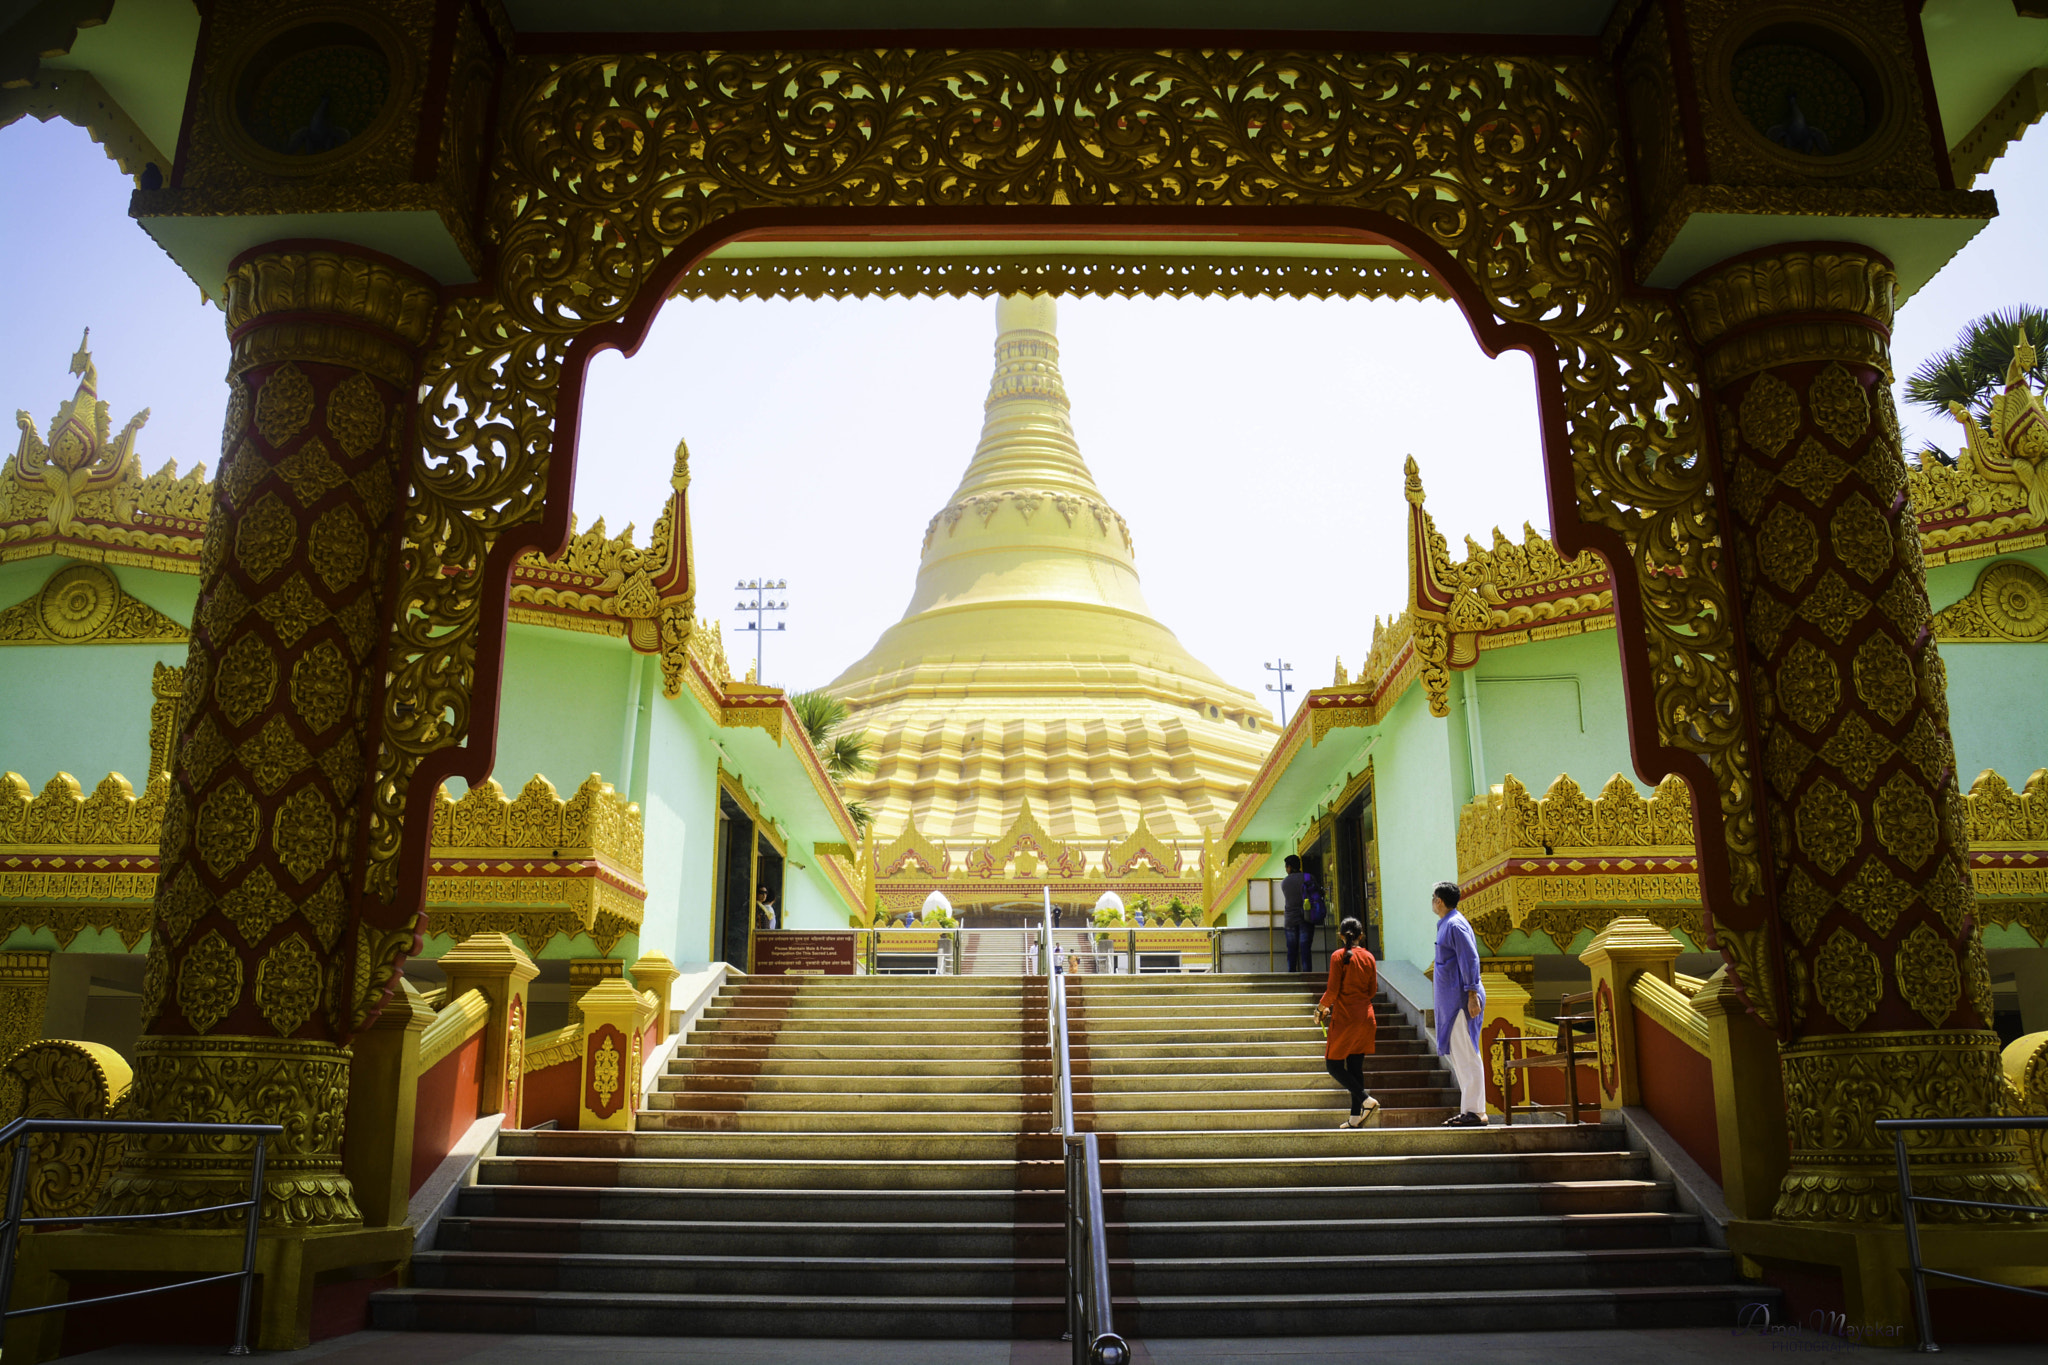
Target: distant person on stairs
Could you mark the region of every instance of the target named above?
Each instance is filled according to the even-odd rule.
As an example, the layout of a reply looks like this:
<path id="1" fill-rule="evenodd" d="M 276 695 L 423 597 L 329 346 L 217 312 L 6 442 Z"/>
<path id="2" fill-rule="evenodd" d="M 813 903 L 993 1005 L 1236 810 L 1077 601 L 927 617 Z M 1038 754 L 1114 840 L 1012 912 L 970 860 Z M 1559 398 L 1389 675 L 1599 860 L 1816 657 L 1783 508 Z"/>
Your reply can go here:
<path id="1" fill-rule="evenodd" d="M 1343 946 L 1331 954 L 1328 986 L 1315 1011 L 1318 1023 L 1327 1023 L 1326 1066 L 1331 1076 L 1351 1094 L 1350 1116 L 1339 1128 L 1359 1128 L 1377 1122 L 1381 1103 L 1367 1094 L 1363 1071 L 1364 1055 L 1376 1053 L 1376 1017 L 1372 1002 L 1377 990 L 1377 966 L 1373 955 L 1359 944 L 1363 929 L 1358 919 L 1345 917 L 1339 928 Z"/>
<path id="2" fill-rule="evenodd" d="M 1284 905 L 1283 928 L 1287 948 L 1289 972 L 1312 971 L 1313 929 L 1308 920 L 1307 907 L 1309 885 L 1299 855 L 1288 855 L 1285 860 L 1286 875 L 1281 884 Z"/>
<path id="3" fill-rule="evenodd" d="M 1446 1057 L 1460 1090 L 1460 1112 L 1444 1122 L 1446 1127 L 1486 1126 L 1484 1080 L 1478 1049 L 1485 1000 L 1476 936 L 1467 918 L 1456 910 L 1461 895 L 1456 882 L 1442 881 L 1435 887 L 1431 906 L 1439 920 L 1432 977 L 1438 1054 Z"/>
<path id="4" fill-rule="evenodd" d="M 757 888 L 756 928 L 762 930 L 775 930 L 778 926 L 778 918 L 770 887 L 764 883 Z"/>

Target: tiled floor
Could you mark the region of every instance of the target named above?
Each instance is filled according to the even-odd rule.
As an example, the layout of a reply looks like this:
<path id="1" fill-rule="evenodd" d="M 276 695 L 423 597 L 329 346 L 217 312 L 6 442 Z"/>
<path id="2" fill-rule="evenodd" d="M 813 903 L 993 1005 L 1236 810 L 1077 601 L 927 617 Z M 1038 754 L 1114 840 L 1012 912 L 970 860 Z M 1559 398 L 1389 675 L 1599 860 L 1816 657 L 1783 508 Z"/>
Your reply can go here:
<path id="1" fill-rule="evenodd" d="M 1788 1351 L 1808 1358 L 1860 1351 L 1848 1341 L 1808 1332 L 1764 1334 L 1722 1329 L 1665 1330 L 1222 1340 L 1162 1340 L 1134 1343 L 1135 1365 L 1314 1365 L 1370 1361 L 1374 1365 L 1640 1365 L 1703 1365 L 1783 1359 Z M 277 1353 L 276 1359 L 333 1365 L 636 1365 L 660 1361 L 716 1362 L 720 1365 L 1066 1365 L 1072 1348 L 1058 1342 L 876 1341 L 471 1335 L 370 1331 L 322 1342 L 303 1352 Z M 117 1347 L 70 1359 L 116 1365 L 212 1359 L 221 1352 L 197 1347 Z M 2010 1365 L 2041 1360 L 2040 1345 L 1944 1346 L 1944 1361 Z"/>

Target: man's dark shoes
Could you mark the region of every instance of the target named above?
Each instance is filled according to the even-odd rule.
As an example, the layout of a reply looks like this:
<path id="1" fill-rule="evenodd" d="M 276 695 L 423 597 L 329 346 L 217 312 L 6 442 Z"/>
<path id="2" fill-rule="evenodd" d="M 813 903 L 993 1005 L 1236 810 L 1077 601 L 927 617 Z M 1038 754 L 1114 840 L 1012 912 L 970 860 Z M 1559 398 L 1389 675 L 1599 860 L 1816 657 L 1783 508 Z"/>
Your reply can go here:
<path id="1" fill-rule="evenodd" d="M 1450 1127 L 1486 1127 L 1486 1121 L 1484 1116 L 1469 1112 L 1464 1112 L 1444 1121 L 1441 1126 Z"/>

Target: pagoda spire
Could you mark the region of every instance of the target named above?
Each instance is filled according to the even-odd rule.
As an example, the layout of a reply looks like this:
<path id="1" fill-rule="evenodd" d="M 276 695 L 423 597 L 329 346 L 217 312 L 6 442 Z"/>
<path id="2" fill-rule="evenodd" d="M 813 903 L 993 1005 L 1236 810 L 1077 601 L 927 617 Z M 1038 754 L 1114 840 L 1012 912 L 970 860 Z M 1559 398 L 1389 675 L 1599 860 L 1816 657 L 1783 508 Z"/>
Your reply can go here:
<path id="1" fill-rule="evenodd" d="M 994 370 L 985 404 L 985 421 L 978 446 L 951 500 L 957 502 L 970 496 L 1020 488 L 1100 499 L 1102 495 L 1084 461 L 1072 427 L 1069 402 L 1060 371 L 1055 299 L 1042 296 L 1010 296 L 998 300 Z"/>

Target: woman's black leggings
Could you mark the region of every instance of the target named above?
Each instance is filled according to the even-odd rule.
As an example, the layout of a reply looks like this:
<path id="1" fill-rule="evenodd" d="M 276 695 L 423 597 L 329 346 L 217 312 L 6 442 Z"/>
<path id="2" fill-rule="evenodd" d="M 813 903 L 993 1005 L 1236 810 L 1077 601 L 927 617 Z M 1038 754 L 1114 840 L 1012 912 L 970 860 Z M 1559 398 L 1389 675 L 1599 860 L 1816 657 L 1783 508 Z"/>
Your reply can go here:
<path id="1" fill-rule="evenodd" d="M 1364 1054 L 1353 1054 L 1341 1060 L 1331 1058 L 1326 1060 L 1326 1066 L 1330 1075 L 1349 1092 L 1351 1099 L 1351 1115 L 1356 1116 L 1362 1114 L 1364 1102 L 1367 1094 L 1363 1073 Z"/>

